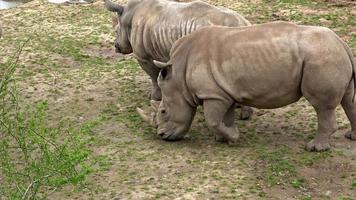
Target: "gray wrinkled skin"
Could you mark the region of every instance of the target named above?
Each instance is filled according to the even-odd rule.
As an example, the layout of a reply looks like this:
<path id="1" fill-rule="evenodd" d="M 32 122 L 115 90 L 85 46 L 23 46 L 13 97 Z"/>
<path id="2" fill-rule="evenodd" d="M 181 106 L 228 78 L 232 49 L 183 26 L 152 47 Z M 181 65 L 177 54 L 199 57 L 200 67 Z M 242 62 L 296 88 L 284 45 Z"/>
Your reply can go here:
<path id="1" fill-rule="evenodd" d="M 182 3 L 173 1 L 161 0 L 129 0 L 127 6 L 122 6 L 109 1 L 105 0 L 105 4 L 108 10 L 114 12 L 118 12 L 118 19 L 114 20 L 115 28 L 117 32 L 117 37 L 115 42 L 116 50 L 121 53 L 126 54 L 133 52 L 143 70 L 152 78 L 152 84 L 151 99 L 156 100 L 161 100 L 161 91 L 157 84 L 157 79 L 160 69 L 156 67 L 152 61 L 157 60 L 165 62 L 169 60 L 169 53 L 174 42 L 180 38 L 204 26 L 219 25 L 234 27 L 247 26 L 251 24 L 245 18 L 233 11 L 225 8 L 219 8 L 200 1 L 196 1 L 188 3 Z M 205 48 L 209 48 L 210 41 L 206 41 Z"/>
<path id="2" fill-rule="evenodd" d="M 355 86 L 355 67 L 350 49 L 334 32 L 327 28 L 312 26 L 299 26 L 291 23 L 281 22 L 275 22 L 260 25 L 238 28 L 216 27 L 206 27 L 178 40 L 174 45 L 171 52 L 171 58 L 166 67 L 162 69 L 158 79 L 158 83 L 162 90 L 162 100 L 157 114 L 158 134 L 167 140 L 175 140 L 183 138 L 190 127 L 197 105 L 203 105 L 205 118 L 210 128 L 218 135 L 219 139 L 226 140 L 231 144 L 236 144 L 239 137 L 239 130 L 234 124 L 234 116 L 233 107 L 234 103 L 265 109 L 279 108 L 297 101 L 303 96 L 307 99 L 316 110 L 318 119 L 318 129 L 315 138 L 307 144 L 306 149 L 310 151 L 322 151 L 330 148 L 329 137 L 337 128 L 335 116 L 335 109 L 341 103 L 351 123 L 352 130 L 344 136 L 356 141 L 356 107 L 353 101 Z M 208 40 L 209 48 L 205 47 Z"/>

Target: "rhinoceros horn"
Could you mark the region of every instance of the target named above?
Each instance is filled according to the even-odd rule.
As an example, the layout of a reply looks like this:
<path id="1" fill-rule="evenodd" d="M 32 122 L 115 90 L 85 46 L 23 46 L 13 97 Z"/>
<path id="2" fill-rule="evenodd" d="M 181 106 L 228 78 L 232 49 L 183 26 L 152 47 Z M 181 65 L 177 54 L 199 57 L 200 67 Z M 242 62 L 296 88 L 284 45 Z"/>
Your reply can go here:
<path id="1" fill-rule="evenodd" d="M 160 101 L 151 100 L 150 102 L 151 106 L 155 113 L 156 112 L 158 111 L 158 106 L 159 108 Z"/>
<path id="2" fill-rule="evenodd" d="M 104 0 L 106 9 L 112 12 L 117 12 L 119 16 L 121 16 L 124 10 L 124 6 L 122 6 L 109 0 Z"/>
<path id="3" fill-rule="evenodd" d="M 162 69 L 172 65 L 173 64 L 161 62 L 156 60 L 153 60 L 153 64 L 154 62 L 155 66 L 157 66 L 157 67 Z"/>
<path id="4" fill-rule="evenodd" d="M 153 110 L 154 111 L 150 112 L 145 111 L 140 108 L 136 108 L 136 109 L 138 113 L 142 118 L 143 120 L 147 122 L 151 125 L 153 126 L 157 126 L 156 119 L 156 115 L 160 101 L 157 101 L 151 100 L 151 106 Z"/>

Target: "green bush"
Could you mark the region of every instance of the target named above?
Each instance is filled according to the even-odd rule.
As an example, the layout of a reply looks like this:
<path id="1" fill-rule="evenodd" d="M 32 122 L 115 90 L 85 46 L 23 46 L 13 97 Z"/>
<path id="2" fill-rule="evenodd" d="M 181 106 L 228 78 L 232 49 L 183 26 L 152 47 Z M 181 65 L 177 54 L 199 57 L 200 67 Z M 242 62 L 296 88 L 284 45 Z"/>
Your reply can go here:
<path id="1" fill-rule="evenodd" d="M 21 46 L 16 54 L 12 57 L 4 64 L 0 65 L 0 154 L 0 196 L 9 199 L 42 199 L 47 197 L 51 193 L 66 184 L 71 184 L 75 185 L 82 184 L 86 176 L 91 170 L 91 165 L 88 161 L 88 157 L 91 152 L 85 145 L 90 138 L 87 130 L 89 126 L 79 127 L 73 127 L 64 121 L 52 126 L 48 124 L 47 117 L 47 113 L 48 105 L 46 101 L 39 102 L 34 105 L 20 105 L 15 82 L 13 78 L 23 46 Z"/>

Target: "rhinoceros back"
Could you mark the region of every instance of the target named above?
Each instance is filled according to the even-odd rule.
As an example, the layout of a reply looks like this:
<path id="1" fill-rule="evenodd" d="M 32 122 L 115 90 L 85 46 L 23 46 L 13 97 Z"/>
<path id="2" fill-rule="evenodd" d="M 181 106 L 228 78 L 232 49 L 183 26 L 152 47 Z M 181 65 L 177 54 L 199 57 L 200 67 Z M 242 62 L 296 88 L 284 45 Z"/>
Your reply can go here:
<path id="1" fill-rule="evenodd" d="M 251 25 L 246 19 L 234 12 L 225 8 L 218 8 L 203 2 L 198 1 L 187 3 L 179 3 L 170 1 L 156 0 L 141 2 L 141 7 L 136 11 L 135 16 L 132 21 L 132 29 L 131 42 L 134 48 L 135 53 L 145 57 L 149 57 L 152 59 L 164 61 L 168 61 L 170 49 L 175 41 L 182 37 L 187 35 L 196 30 L 204 26 L 217 25 L 235 27 Z M 148 12 L 149 9 L 152 12 Z"/>

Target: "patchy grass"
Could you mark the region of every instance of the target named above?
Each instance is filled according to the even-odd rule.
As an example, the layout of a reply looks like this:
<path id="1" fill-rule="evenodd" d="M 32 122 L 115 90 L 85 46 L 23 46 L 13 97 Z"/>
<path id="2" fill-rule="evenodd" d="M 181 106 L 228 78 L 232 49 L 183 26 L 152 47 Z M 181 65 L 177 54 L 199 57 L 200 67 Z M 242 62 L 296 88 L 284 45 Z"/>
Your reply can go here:
<path id="1" fill-rule="evenodd" d="M 284 147 L 273 150 L 268 150 L 264 149 L 260 152 L 258 154 L 260 157 L 261 161 L 265 162 L 263 168 L 265 169 L 263 173 L 264 175 L 265 182 L 270 186 L 278 185 L 283 184 L 287 184 L 291 182 L 290 178 L 295 176 L 296 172 L 296 168 L 294 164 L 293 164 L 291 160 L 289 151 L 287 148 Z"/>
<path id="2" fill-rule="evenodd" d="M 55 126 L 48 125 L 47 117 L 48 103 L 45 101 L 40 101 L 34 104 L 21 103 L 13 76 L 17 66 L 18 60 L 22 47 L 17 56 L 9 59 L 1 69 L 0 92 L 0 136 L 1 140 L 0 145 L 0 194 L 2 198 L 11 199 L 32 199 L 47 198 L 55 191 L 61 188 L 65 185 L 81 186 L 85 184 L 87 175 L 93 171 L 93 164 L 90 159 L 96 159 L 91 155 L 91 151 L 87 146 L 92 139 L 89 134 L 92 128 L 99 124 L 100 119 L 83 123 L 78 128 L 67 120 L 62 120 Z"/>
<path id="3" fill-rule="evenodd" d="M 88 139 L 84 146 L 92 152 L 88 157 L 92 167 L 84 185 L 80 187 L 67 184 L 50 194 L 49 199 L 171 199 L 179 197 L 186 199 L 345 199 L 355 197 L 356 144 L 343 138 L 342 133 L 349 129 L 349 124 L 342 110 L 337 108 L 337 119 L 340 130 L 333 135 L 332 140 L 333 148 L 332 152 L 312 153 L 304 151 L 304 144 L 315 135 L 317 124 L 315 112 L 305 99 L 284 108 L 272 110 L 256 110 L 253 118 L 248 121 L 236 121 L 241 133 L 241 141 L 239 146 L 233 147 L 214 142 L 212 131 L 208 129 L 200 108 L 188 136 L 184 141 L 172 143 L 161 141 L 155 136 L 155 130 L 143 122 L 135 112 L 136 107 L 149 107 L 148 94 L 150 81 L 134 59 L 129 56 L 115 54 L 113 50 L 113 33 L 111 29 L 111 14 L 104 9 L 102 1 L 97 1 L 90 5 L 79 5 L 75 6 L 55 5 L 36 0 L 22 7 L 0 11 L 1 23 L 4 29 L 4 37 L 0 39 L 0 68 L 16 48 L 16 44 L 26 38 L 32 38 L 29 44 L 24 49 L 15 78 L 18 83 L 22 103 L 29 105 L 46 102 L 46 121 L 50 127 L 56 127 L 64 123 L 80 129 Z M 356 17 L 354 8 L 318 1 L 304 0 L 257 1 L 209 0 L 212 4 L 229 7 L 241 13 L 254 23 L 260 23 L 278 20 L 286 20 L 302 24 L 327 26 L 332 29 L 345 40 L 356 54 Z"/>

